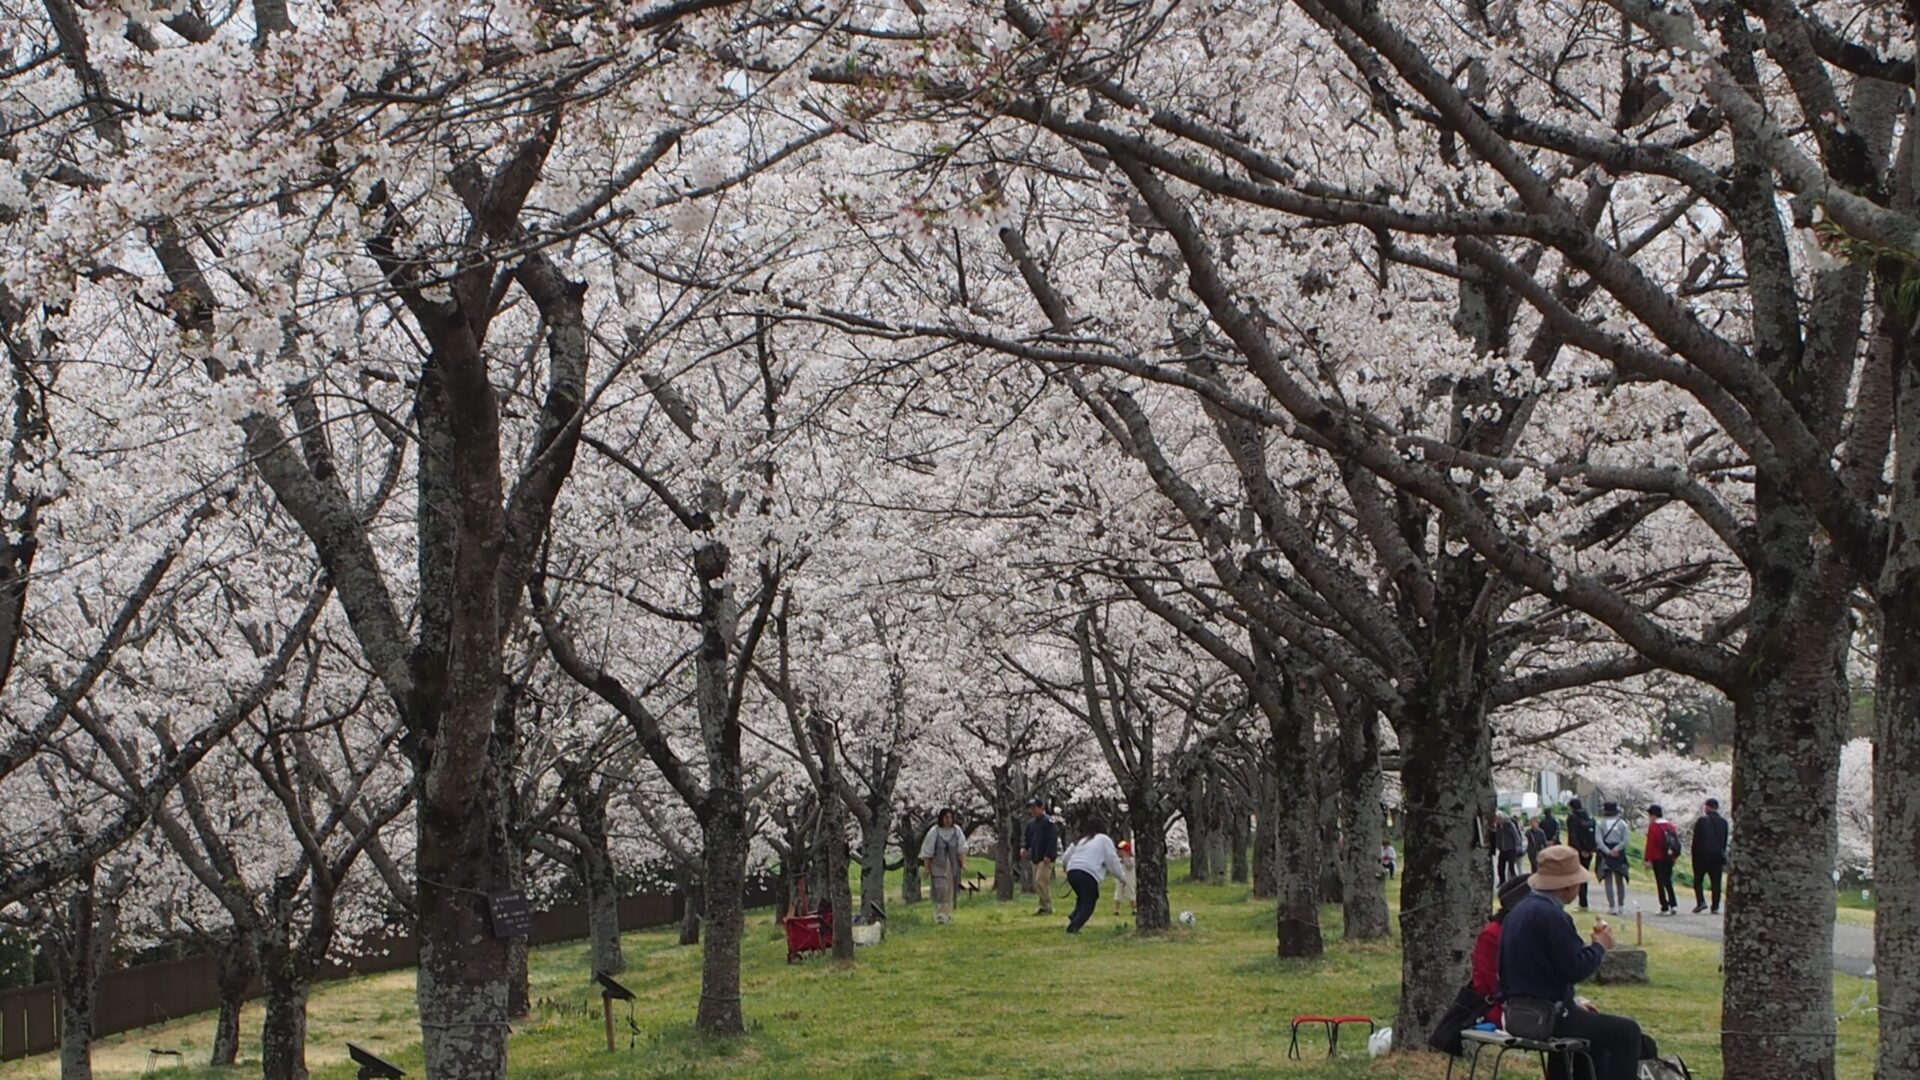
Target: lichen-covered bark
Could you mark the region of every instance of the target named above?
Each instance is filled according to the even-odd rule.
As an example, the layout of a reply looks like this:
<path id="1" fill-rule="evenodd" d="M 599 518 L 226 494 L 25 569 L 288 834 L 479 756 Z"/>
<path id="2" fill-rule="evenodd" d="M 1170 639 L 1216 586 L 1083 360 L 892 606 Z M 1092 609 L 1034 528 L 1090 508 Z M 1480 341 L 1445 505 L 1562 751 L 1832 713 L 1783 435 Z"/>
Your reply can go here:
<path id="1" fill-rule="evenodd" d="M 1748 637 L 1741 656 L 1744 678 L 1730 686 L 1735 712 L 1731 857 L 1728 871 L 1722 1052 L 1728 1076 L 1780 1076 L 1824 1080 L 1834 1076 L 1832 960 L 1833 872 L 1837 847 L 1835 797 L 1839 759 L 1848 715 L 1846 652 L 1850 634 L 1846 587 L 1828 565 L 1817 527 L 1793 496 L 1766 482 L 1756 484 L 1756 529 Z"/>
<path id="2" fill-rule="evenodd" d="M 1132 832 L 1135 862 L 1136 929 L 1141 932 L 1154 932 L 1169 929 L 1171 922 L 1168 889 L 1166 823 L 1164 814 L 1150 809 L 1135 813 L 1131 808 L 1136 802 L 1149 807 L 1155 804 L 1147 798 L 1130 797 L 1128 821 Z"/>
<path id="3" fill-rule="evenodd" d="M 903 854 L 901 872 L 901 899 L 903 904 L 913 904 L 922 900 L 922 888 L 919 862 L 915 858 L 921 838 L 925 830 L 925 815 L 916 813 L 909 808 L 902 811 L 894 823 L 897 843 Z"/>
<path id="4" fill-rule="evenodd" d="M 1277 793 L 1270 763 L 1262 760 L 1256 776 L 1256 808 L 1252 860 L 1252 895 L 1257 899 L 1270 899 L 1277 895 L 1276 858 L 1277 831 L 1275 824 L 1277 813 Z"/>
<path id="5" fill-rule="evenodd" d="M 1890 343 L 1894 360 L 1895 448 L 1887 556 L 1876 590 L 1881 616 L 1875 707 L 1873 854 L 1877 905 L 1874 948 L 1881 1021 L 1879 1025 L 1875 1080 L 1920 1077 L 1920 1024 L 1892 1020 L 1920 1018 L 1920 364 L 1910 337 Z"/>
<path id="6" fill-rule="evenodd" d="M 269 955 L 263 969 L 265 988 L 261 1051 L 263 1080 L 306 1080 L 309 1074 L 304 1052 L 306 1039 L 309 975 L 294 968 L 287 955 Z"/>
<path id="7" fill-rule="evenodd" d="M 1277 954 L 1284 959 L 1321 956 L 1324 945 L 1319 922 L 1321 851 L 1316 777 L 1318 760 L 1312 710 L 1296 680 L 1289 675 L 1281 685 L 1282 708 L 1268 711 L 1277 789 Z"/>
<path id="8" fill-rule="evenodd" d="M 1491 906 L 1491 887 L 1485 838 L 1475 826 L 1493 806 L 1490 743 L 1484 708 L 1478 701 L 1455 702 L 1442 698 L 1401 730 L 1405 841 L 1400 909 L 1402 971 L 1399 1018 L 1395 1025 L 1395 1045 L 1403 1049 L 1419 1048 L 1469 973 L 1472 943 Z"/>
<path id="9" fill-rule="evenodd" d="M 488 921 L 485 894 L 506 878 L 507 869 L 498 838 L 502 834 L 486 811 L 451 819 L 423 801 L 417 811 L 421 824 L 416 852 L 421 959 L 416 978 L 423 1051 L 428 1074 L 438 1080 L 505 1080 L 508 1013 L 508 944 L 494 936 Z M 477 805 L 491 808 L 492 800 L 480 799 Z"/>
<path id="10" fill-rule="evenodd" d="M 1894 1017 L 1920 1017 L 1920 566 L 1901 566 L 1881 594 L 1882 622 L 1875 707 L 1874 788 L 1875 969 L 1881 1013 L 1875 1080 L 1920 1077 L 1920 1024 L 1895 1022 Z M 1920 531 L 1905 523 L 1911 548 L 1920 539 Z M 1903 476 L 1901 483 L 1912 484 L 1913 477 Z"/>
<path id="11" fill-rule="evenodd" d="M 257 946 L 251 933 L 236 929 L 229 932 L 218 953 L 217 983 L 220 994 L 220 1002 L 209 1060 L 211 1067 L 226 1067 L 236 1064 L 239 1049 L 242 1011 L 258 966 Z"/>
<path id="12" fill-rule="evenodd" d="M 1340 735 L 1341 821 L 1344 894 L 1342 899 L 1344 932 L 1346 940 L 1370 940 L 1388 936 L 1390 929 L 1385 886 L 1378 860 L 1378 842 L 1384 834 L 1383 775 L 1380 763 L 1377 717 L 1370 708 L 1342 720 Z"/>
<path id="13" fill-rule="evenodd" d="M 715 790 L 708 796 L 713 808 L 702 825 L 707 929 L 702 962 L 702 984 L 695 1026 L 710 1035 L 732 1036 L 745 1033 L 740 993 L 740 962 L 744 920 L 745 863 L 748 843 L 746 832 L 744 801 L 738 792 Z"/>
<path id="14" fill-rule="evenodd" d="M 1779 626 L 1781 648 L 1768 657 L 1747 694 L 1737 700 L 1732 813 L 1736 824 L 1727 881 L 1722 1054 L 1728 1076 L 1790 1076 L 1818 1080 L 1834 1077 L 1832 960 L 1833 872 L 1837 847 L 1835 803 L 1837 769 L 1847 713 L 1846 660 L 1847 628 L 1837 605 L 1824 622 L 1793 620 Z"/>
<path id="15" fill-rule="evenodd" d="M 860 854 L 860 887 L 861 911 L 866 912 L 876 907 L 886 909 L 885 884 L 887 839 L 892 822 L 887 807 L 869 807 L 869 823 L 863 826 Z"/>

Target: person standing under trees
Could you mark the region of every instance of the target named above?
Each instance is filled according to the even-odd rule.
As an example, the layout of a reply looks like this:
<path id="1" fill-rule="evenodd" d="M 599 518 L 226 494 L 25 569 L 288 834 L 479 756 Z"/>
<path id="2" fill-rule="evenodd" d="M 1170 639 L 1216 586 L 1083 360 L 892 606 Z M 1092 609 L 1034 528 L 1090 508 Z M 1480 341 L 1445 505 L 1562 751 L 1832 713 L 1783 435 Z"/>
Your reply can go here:
<path id="1" fill-rule="evenodd" d="M 1537 871 L 1540 852 L 1549 845 L 1540 818 L 1535 818 L 1529 825 L 1526 831 L 1525 848 L 1530 874 Z"/>
<path id="2" fill-rule="evenodd" d="M 952 919 L 956 889 L 964 870 L 967 847 L 965 832 L 957 827 L 957 813 L 951 808 L 943 808 L 939 812 L 934 826 L 928 830 L 920 852 L 920 860 L 932 883 L 936 924 L 948 924 Z"/>
<path id="3" fill-rule="evenodd" d="M 1031 861 L 1033 872 L 1033 885 L 1038 898 L 1038 907 L 1034 915 L 1049 915 L 1053 913 L 1052 889 L 1055 864 L 1059 853 L 1059 828 L 1048 814 L 1044 802 L 1037 797 L 1027 800 L 1029 820 L 1025 826 L 1020 857 Z"/>
<path id="4" fill-rule="evenodd" d="M 1559 844 L 1561 828 L 1559 822 L 1555 816 L 1551 806 L 1546 806 L 1538 820 L 1548 846 Z"/>
<path id="5" fill-rule="evenodd" d="M 1724 870 L 1726 865 L 1730 830 L 1727 819 L 1720 815 L 1717 797 L 1705 800 L 1703 815 L 1697 819 L 1692 828 L 1691 853 L 1696 901 L 1695 914 L 1709 909 L 1704 886 L 1711 879 L 1711 913 L 1717 915 L 1720 911 Z"/>
<path id="6" fill-rule="evenodd" d="M 1682 848 L 1677 828 L 1663 816 L 1663 808 L 1658 804 L 1651 804 L 1648 809 L 1650 820 L 1643 857 L 1654 873 L 1661 915 L 1673 916 L 1678 914 L 1678 903 L 1673 884 L 1674 867 Z"/>
<path id="7" fill-rule="evenodd" d="M 1112 841 L 1106 834 L 1104 820 L 1096 816 L 1085 820 L 1080 827 L 1080 839 L 1069 848 L 1063 860 L 1068 883 L 1075 893 L 1076 903 L 1066 928 L 1067 933 L 1076 935 L 1096 911 L 1099 903 L 1101 883 L 1109 872 L 1125 880 L 1127 872 Z"/>
<path id="8" fill-rule="evenodd" d="M 1590 814 L 1585 810 L 1582 802 L 1577 796 L 1569 800 L 1568 843 L 1577 851 L 1582 869 L 1591 871 L 1597 850 L 1596 823 Z M 1583 912 L 1589 909 L 1588 885 L 1582 882 L 1579 893 L 1579 907 Z"/>
<path id="9" fill-rule="evenodd" d="M 1495 845 L 1497 856 L 1497 882 L 1505 882 L 1517 874 L 1519 861 L 1523 850 L 1522 836 L 1516 821 L 1504 814 L 1495 812 Z"/>
<path id="10" fill-rule="evenodd" d="M 1627 885 L 1630 878 L 1629 859 L 1627 851 L 1630 829 L 1627 823 L 1620 815 L 1618 803 L 1606 802 L 1603 806 L 1603 818 L 1597 832 L 1599 847 L 1599 876 L 1605 889 L 1609 913 L 1619 915 L 1625 911 Z"/>
<path id="11" fill-rule="evenodd" d="M 1136 865 L 1131 842 L 1123 839 L 1117 846 L 1123 873 L 1116 877 L 1115 904 L 1115 916 L 1126 914 L 1137 914 L 1137 898 L 1134 890 L 1135 872 Z"/>

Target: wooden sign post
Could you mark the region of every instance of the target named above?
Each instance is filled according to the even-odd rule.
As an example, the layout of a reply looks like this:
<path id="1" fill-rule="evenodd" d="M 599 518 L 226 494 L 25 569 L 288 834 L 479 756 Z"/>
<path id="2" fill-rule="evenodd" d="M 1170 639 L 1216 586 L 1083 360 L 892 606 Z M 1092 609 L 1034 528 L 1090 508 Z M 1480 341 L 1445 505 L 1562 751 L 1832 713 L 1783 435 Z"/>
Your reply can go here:
<path id="1" fill-rule="evenodd" d="M 595 973 L 594 977 L 601 989 L 607 1050 L 611 1052 L 615 1050 L 612 1005 L 614 1000 L 634 1001 L 633 992 L 604 973 Z"/>

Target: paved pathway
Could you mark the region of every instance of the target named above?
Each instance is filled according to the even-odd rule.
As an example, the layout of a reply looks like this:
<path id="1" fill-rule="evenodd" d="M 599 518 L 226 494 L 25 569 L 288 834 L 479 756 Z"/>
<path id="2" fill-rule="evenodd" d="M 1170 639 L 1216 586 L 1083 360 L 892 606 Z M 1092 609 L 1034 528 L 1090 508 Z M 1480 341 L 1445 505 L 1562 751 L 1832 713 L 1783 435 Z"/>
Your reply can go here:
<path id="1" fill-rule="evenodd" d="M 1616 921 L 1616 929 L 1625 931 L 1622 936 L 1630 935 L 1632 913 L 1636 908 L 1645 912 L 1645 923 L 1649 927 L 1713 942 L 1722 942 L 1724 938 L 1723 917 L 1708 913 L 1692 914 L 1693 898 L 1691 888 L 1676 887 L 1682 903 L 1680 916 L 1665 917 L 1658 915 L 1658 903 L 1650 883 L 1636 880 L 1630 883 L 1627 917 Z M 1873 965 L 1873 931 L 1871 927 L 1837 922 L 1834 928 L 1834 965 L 1837 970 L 1860 977 L 1871 977 Z M 1600 885 L 1590 887 L 1589 899 L 1596 911 L 1604 912 L 1604 894 Z"/>

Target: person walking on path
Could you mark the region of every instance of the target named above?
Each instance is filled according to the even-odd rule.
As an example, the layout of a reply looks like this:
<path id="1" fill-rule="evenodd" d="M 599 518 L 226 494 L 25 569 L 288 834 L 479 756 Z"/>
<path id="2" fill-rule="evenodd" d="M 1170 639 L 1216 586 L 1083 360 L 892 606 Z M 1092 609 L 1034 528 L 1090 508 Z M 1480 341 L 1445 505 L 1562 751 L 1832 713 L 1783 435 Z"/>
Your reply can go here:
<path id="1" fill-rule="evenodd" d="M 1663 808 L 1658 804 L 1651 804 L 1648 809 L 1650 819 L 1643 856 L 1654 874 L 1661 915 L 1679 915 L 1678 902 L 1673 885 L 1673 873 L 1676 862 L 1683 848 L 1677 828 L 1663 816 Z"/>
<path id="2" fill-rule="evenodd" d="M 1525 848 L 1528 861 L 1530 874 L 1537 871 L 1539 856 L 1542 850 L 1549 845 L 1544 829 L 1539 818 L 1535 818 L 1526 829 Z"/>
<path id="3" fill-rule="evenodd" d="M 1631 1018 L 1602 1014 L 1575 996 L 1574 985 L 1593 977 L 1616 940 L 1605 922 L 1595 925 L 1590 943 L 1584 945 L 1566 907 L 1592 875 L 1579 865 L 1578 851 L 1558 844 L 1542 852 L 1541 868 L 1527 880 L 1532 893 L 1517 903 L 1505 919 L 1499 947 L 1499 988 L 1503 998 L 1505 1029 L 1523 1038 L 1572 1038 L 1588 1040 L 1595 1080 L 1636 1080 L 1641 1059 L 1657 1056 L 1657 1049 Z"/>
<path id="4" fill-rule="evenodd" d="M 1720 913 L 1724 870 L 1726 866 L 1730 831 L 1727 819 L 1720 815 L 1718 798 L 1708 798 L 1704 805 L 1704 812 L 1692 826 L 1691 853 L 1696 900 L 1695 915 L 1709 909 L 1703 886 L 1711 880 L 1711 914 Z"/>
<path id="5" fill-rule="evenodd" d="M 1027 803 L 1029 818 L 1024 829 L 1020 858 L 1032 861 L 1033 884 L 1039 900 L 1035 916 L 1053 914 L 1053 897 L 1052 892 L 1055 864 L 1059 854 L 1059 829 L 1049 815 L 1043 801 L 1033 797 Z"/>
<path id="6" fill-rule="evenodd" d="M 948 924 L 952 919 L 956 889 L 964 871 L 967 843 L 964 831 L 958 828 L 956 811 L 944 807 L 937 816 L 936 823 L 926 834 L 920 853 L 920 860 L 932 883 L 936 924 Z"/>
<path id="7" fill-rule="evenodd" d="M 1545 807 L 1539 819 L 1548 847 L 1560 843 L 1561 826 L 1554 814 L 1551 806 Z"/>
<path id="8" fill-rule="evenodd" d="M 1590 814 L 1586 812 L 1580 799 L 1576 797 L 1569 800 L 1568 844 L 1576 850 L 1583 869 L 1591 871 L 1597 850 L 1596 823 Z M 1579 907 L 1583 912 L 1589 909 L 1588 885 L 1584 883 L 1580 886 Z"/>
<path id="9" fill-rule="evenodd" d="M 1497 857 L 1497 872 L 1496 883 L 1504 882 L 1517 874 L 1519 861 L 1523 851 L 1523 841 L 1521 832 L 1516 822 L 1504 814 L 1496 812 L 1494 820 L 1495 846 Z"/>
<path id="10" fill-rule="evenodd" d="M 1080 827 L 1080 839 L 1069 848 L 1062 860 L 1068 883 L 1075 893 L 1076 903 L 1066 928 L 1067 933 L 1076 935 L 1095 913 L 1099 904 L 1101 884 L 1109 873 L 1122 878 L 1128 877 L 1113 841 L 1105 834 L 1105 822 L 1097 816 L 1085 820 Z"/>
<path id="11" fill-rule="evenodd" d="M 1605 891 L 1609 914 L 1619 915 L 1624 912 L 1627 898 L 1627 887 L 1630 877 L 1628 847 L 1630 827 L 1624 819 L 1617 803 L 1607 801 L 1603 806 L 1603 817 L 1597 829 L 1599 877 Z"/>

